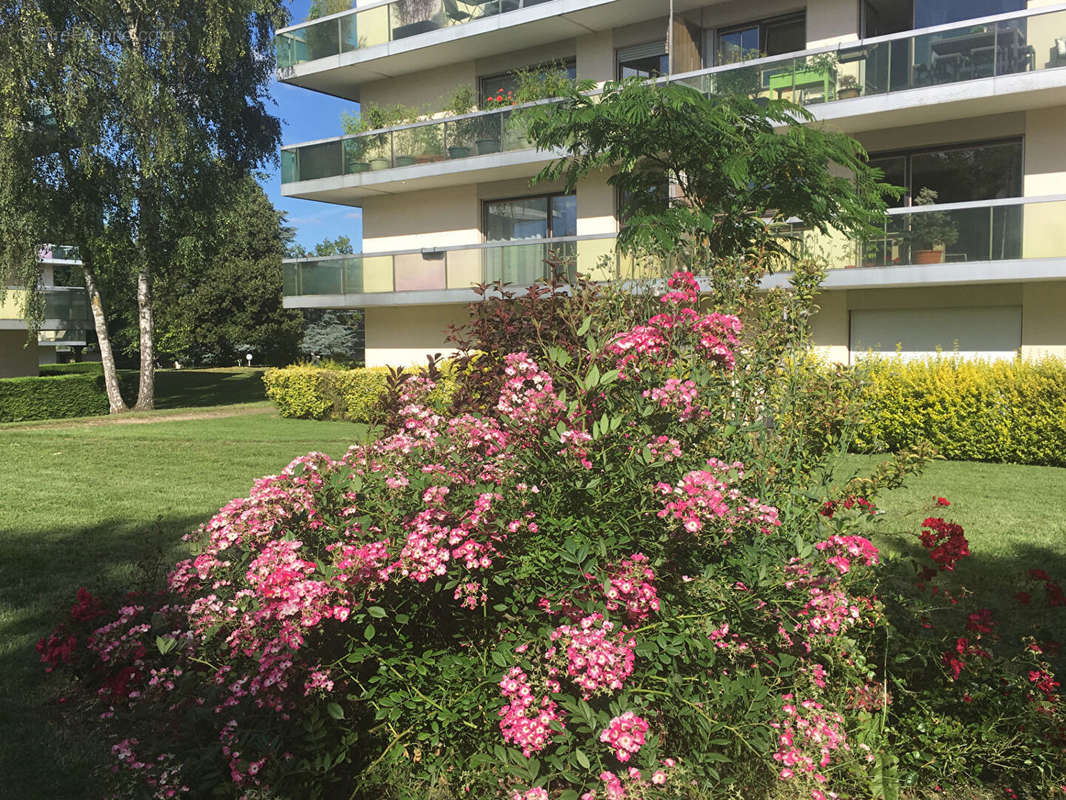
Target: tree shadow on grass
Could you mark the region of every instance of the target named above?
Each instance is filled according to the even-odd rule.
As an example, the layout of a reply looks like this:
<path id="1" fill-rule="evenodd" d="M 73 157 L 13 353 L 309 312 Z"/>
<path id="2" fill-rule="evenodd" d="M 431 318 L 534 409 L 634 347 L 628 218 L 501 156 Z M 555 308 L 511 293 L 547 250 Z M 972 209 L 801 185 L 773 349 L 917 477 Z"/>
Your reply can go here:
<path id="1" fill-rule="evenodd" d="M 61 672 L 46 674 L 33 645 L 68 617 L 78 587 L 84 586 L 104 598 L 133 588 L 148 589 L 151 582 L 161 586 L 167 568 L 183 556 L 181 536 L 205 521 L 203 516 L 164 517 L 149 525 L 114 519 L 90 527 L 0 532 L 0 774 L 3 778 L 2 796 L 29 798 L 81 798 L 106 796 L 103 778 L 111 766 L 110 743 L 101 733 L 95 711 L 86 705 L 84 694 Z"/>
<path id="2" fill-rule="evenodd" d="M 204 407 L 265 401 L 266 397 L 261 370 L 160 370 L 156 376 L 156 409 Z"/>
<path id="3" fill-rule="evenodd" d="M 1032 634 L 1040 641 L 1058 641 L 1064 644 L 1059 654 L 1045 654 L 1059 676 L 1066 676 L 1066 607 L 1052 607 L 1043 581 L 1031 578 L 1030 569 L 1044 570 L 1054 582 L 1066 590 L 1066 540 L 1058 548 L 1015 541 L 1006 553 L 988 553 L 977 546 L 971 554 L 958 562 L 954 571 L 941 574 L 934 583 L 957 593 L 962 586 L 972 595 L 967 602 L 977 607 L 990 609 L 1003 645 L 1008 651 L 1021 647 L 1021 637 Z M 929 566 L 933 563 L 914 535 L 910 541 L 894 535 L 891 539 L 891 548 L 904 557 L 914 559 L 920 567 Z M 1031 598 L 1027 605 L 1015 596 L 1020 592 L 1028 593 Z M 960 628 L 958 636 L 966 636 L 967 632 Z"/>

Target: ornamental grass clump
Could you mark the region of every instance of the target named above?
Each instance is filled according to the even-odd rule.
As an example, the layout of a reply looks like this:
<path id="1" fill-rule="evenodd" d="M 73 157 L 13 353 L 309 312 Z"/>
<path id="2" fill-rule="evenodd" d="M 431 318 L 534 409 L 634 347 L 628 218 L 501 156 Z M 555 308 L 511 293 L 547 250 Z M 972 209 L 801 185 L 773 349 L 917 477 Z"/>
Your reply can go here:
<path id="1" fill-rule="evenodd" d="M 1049 797 L 1063 774 L 1062 698 L 1043 643 L 1023 649 L 995 639 L 994 622 L 948 585 L 948 566 L 967 554 L 953 528 L 930 524 L 920 541 L 937 555 L 921 564 L 884 559 L 866 535 L 880 478 L 832 490 L 821 437 L 777 420 L 797 418 L 797 395 L 777 390 L 803 329 L 769 321 L 806 319 L 792 305 L 808 302 L 801 290 L 709 310 L 692 275 L 678 272 L 662 297 L 601 291 L 555 298 L 526 347 L 505 352 L 477 378 L 480 410 L 435 411 L 424 402 L 434 383 L 422 375 L 405 383 L 395 423 L 379 441 L 354 446 L 339 460 L 313 452 L 257 483 L 190 536 L 197 554 L 172 568 L 164 593 L 127 599 L 109 611 L 88 594 L 40 649 L 45 664 L 73 671 L 95 692 L 100 725 L 113 741 L 118 779 L 154 797 L 497 798 L 504 800 L 639 800 L 724 797 L 884 797 L 955 776 Z M 949 751 L 921 728 L 933 719 L 980 728 L 980 737 Z"/>

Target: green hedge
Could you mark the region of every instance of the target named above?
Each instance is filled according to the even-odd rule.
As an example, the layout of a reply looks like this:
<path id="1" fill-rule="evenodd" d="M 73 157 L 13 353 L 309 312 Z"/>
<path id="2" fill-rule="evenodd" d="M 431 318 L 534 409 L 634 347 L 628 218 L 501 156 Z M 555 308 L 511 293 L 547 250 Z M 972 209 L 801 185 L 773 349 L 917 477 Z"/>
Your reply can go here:
<path id="1" fill-rule="evenodd" d="M 52 419 L 108 414 L 109 407 L 103 375 L 82 373 L 50 376 L 0 379 L 0 422 Z M 132 395 L 136 390 L 136 376 L 120 376 L 120 383 L 124 395 Z"/>
<path id="2" fill-rule="evenodd" d="M 310 419 L 333 419 L 373 424 L 381 420 L 381 397 L 387 386 L 388 368 L 365 368 L 345 370 L 307 366 L 293 366 L 266 370 L 263 378 L 267 395 L 277 406 L 282 416 Z M 455 381 L 446 376 L 430 396 L 430 405 L 441 411 L 447 405 L 455 391 Z"/>
<path id="3" fill-rule="evenodd" d="M 866 372 L 862 393 L 863 407 L 862 420 L 854 448 L 861 452 L 896 451 L 926 438 L 946 459 L 1066 466 L 1066 361 L 1054 358 L 992 362 L 966 361 L 944 357 L 918 361 L 887 359 L 864 362 L 860 369 Z"/>
<path id="4" fill-rule="evenodd" d="M 102 364 L 99 362 L 76 362 L 78 363 L 56 364 L 44 364 L 39 367 L 40 376 L 45 377 L 73 374 L 102 374 Z"/>

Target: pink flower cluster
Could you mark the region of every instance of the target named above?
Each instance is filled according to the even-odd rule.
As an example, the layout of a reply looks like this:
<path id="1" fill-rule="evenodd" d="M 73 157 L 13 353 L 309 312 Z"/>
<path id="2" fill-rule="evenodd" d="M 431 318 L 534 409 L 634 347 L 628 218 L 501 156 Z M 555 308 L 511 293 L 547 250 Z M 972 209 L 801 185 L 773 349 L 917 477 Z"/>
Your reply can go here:
<path id="1" fill-rule="evenodd" d="M 829 766 L 833 752 L 839 750 L 850 751 L 842 717 L 839 713 L 827 711 L 820 703 L 809 699 L 796 703 L 794 694 L 782 694 L 784 719 L 780 722 L 775 722 L 770 725 L 779 730 L 779 747 L 772 757 L 783 766 L 779 773 L 780 780 L 787 780 L 799 775 L 810 775 L 820 784 L 825 784 L 826 778 L 819 770 Z"/>
<path id="2" fill-rule="evenodd" d="M 600 741 L 609 745 L 614 752 L 617 759 L 622 762 L 628 761 L 632 755 L 637 753 L 645 742 L 645 734 L 650 727 L 646 721 L 629 710 L 611 720 L 606 729 L 601 732 Z"/>
<path id="3" fill-rule="evenodd" d="M 640 371 L 637 362 L 652 366 L 667 367 L 673 363 L 672 350 L 676 347 L 694 346 L 704 357 L 721 365 L 724 369 L 731 370 L 735 363 L 734 351 L 742 325 L 736 316 L 714 313 L 700 315 L 694 307 L 698 299 L 698 285 L 691 273 L 677 272 L 667 283 L 672 290 L 659 299 L 672 310 L 654 316 L 645 324 L 637 325 L 619 335 L 607 345 L 607 351 L 616 357 L 618 367 L 623 373 L 631 365 L 635 374 Z"/>
<path id="4" fill-rule="evenodd" d="M 538 700 L 531 689 L 525 672 L 517 666 L 510 669 L 499 685 L 504 696 L 508 701 L 499 712 L 501 718 L 500 727 L 504 740 L 521 748 L 524 755 L 528 758 L 548 745 L 555 731 L 552 726 L 559 729 L 565 729 L 562 714 L 555 702 L 546 694 Z M 558 692 L 558 685 L 554 684 L 553 690 Z"/>
<path id="5" fill-rule="evenodd" d="M 655 486 L 656 492 L 670 499 L 658 513 L 659 518 L 673 518 L 681 521 L 685 530 L 691 533 L 700 532 L 708 521 L 720 521 L 724 524 L 723 533 L 730 534 L 740 525 L 752 525 L 762 532 L 768 534 L 781 524 L 777 509 L 752 497 L 745 498 L 733 484 L 743 477 L 743 464 L 736 462 L 729 466 L 713 458 L 707 461 L 708 469 L 689 472 L 676 486 L 661 482 Z"/>
<path id="6" fill-rule="evenodd" d="M 858 559 L 866 566 L 873 566 L 879 562 L 879 550 L 867 539 L 860 536 L 849 536 L 835 535 L 824 541 L 815 544 L 815 549 L 827 553 L 826 562 L 837 569 L 842 574 L 848 573 L 851 567 L 852 559 Z"/>
<path id="7" fill-rule="evenodd" d="M 643 800 L 649 796 L 648 791 L 654 787 L 664 787 L 668 781 L 668 770 L 676 765 L 675 759 L 668 758 L 661 761 L 661 768 L 653 770 L 650 779 L 645 779 L 641 771 L 635 767 L 630 767 L 623 773 L 617 774 L 608 770 L 603 771 L 599 776 L 604 785 L 603 797 L 607 800 Z M 597 800 L 601 796 L 595 791 L 589 791 L 581 795 L 581 800 Z"/>
<path id="8" fill-rule="evenodd" d="M 647 443 L 647 447 L 652 456 L 665 462 L 669 462 L 682 456 L 682 451 L 680 443 L 677 439 L 663 435 L 659 435 Z"/>
<path id="9" fill-rule="evenodd" d="M 809 600 L 797 614 L 805 620 L 805 628 L 809 635 L 824 635 L 833 637 L 854 625 L 860 618 L 860 609 L 845 591 L 837 588 L 822 588 L 818 586 L 809 586 Z"/>
<path id="10" fill-rule="evenodd" d="M 555 421 L 566 408 L 555 394 L 552 377 L 540 368 L 525 352 L 507 354 L 505 372 L 507 377 L 500 394 L 496 408 L 505 420 L 518 424 L 544 425 Z"/>
<path id="11" fill-rule="evenodd" d="M 639 552 L 623 560 L 611 570 L 609 580 L 605 592 L 607 609 L 612 611 L 624 606 L 629 621 L 639 622 L 647 618 L 651 612 L 659 612 L 660 604 L 655 587 L 652 582 L 655 577 L 654 572 L 648 565 L 648 558 Z"/>
<path id="12" fill-rule="evenodd" d="M 704 409 L 698 409 L 699 393 L 695 383 L 691 380 L 682 381 L 676 378 L 668 378 L 662 388 L 658 387 L 642 392 L 642 396 L 652 400 L 665 410 L 675 412 L 680 422 L 685 422 L 694 418 L 699 410 L 705 416 L 708 412 Z"/>
<path id="13" fill-rule="evenodd" d="M 565 624 L 552 631 L 550 638 L 554 645 L 545 653 L 545 658 L 551 662 L 560 664 L 571 679 L 581 689 L 584 698 L 588 699 L 594 694 L 619 690 L 633 670 L 635 658 L 634 652 L 635 640 L 622 632 L 612 636 L 614 625 L 600 614 L 593 614 L 582 618 L 576 626 Z M 548 671 L 553 678 L 559 674 L 559 667 L 553 665 Z"/>

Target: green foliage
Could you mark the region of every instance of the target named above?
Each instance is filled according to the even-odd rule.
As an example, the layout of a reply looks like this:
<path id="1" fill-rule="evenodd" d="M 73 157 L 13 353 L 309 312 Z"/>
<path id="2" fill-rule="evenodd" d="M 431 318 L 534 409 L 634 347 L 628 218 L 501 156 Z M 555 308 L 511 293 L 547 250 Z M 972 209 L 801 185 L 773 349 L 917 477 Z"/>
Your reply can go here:
<path id="1" fill-rule="evenodd" d="M 48 376 L 0 379 L 0 422 L 11 422 L 44 419 L 56 419 L 107 414 L 109 406 L 102 374 L 98 369 L 95 373 L 81 373 L 54 374 Z M 135 376 L 123 375 L 124 393 L 128 395 L 136 391 Z"/>
<path id="2" fill-rule="evenodd" d="M 274 69 L 272 29 L 288 20 L 282 0 L 233 0 L 224 4 L 184 0 L 159 0 L 148 9 L 141 4 L 91 0 L 74 4 L 30 0 L 0 8 L 0 175 L 0 230 L 0 271 L 14 273 L 15 284 L 34 288 L 37 269 L 26 256 L 44 238 L 77 246 L 87 275 L 100 291 L 100 303 L 111 315 L 138 307 L 142 374 L 140 406 L 150 406 L 154 371 L 154 341 L 150 321 L 155 280 L 173 268 L 182 240 L 207 211 L 230 200 L 226 187 L 275 155 L 281 124 L 267 110 L 268 88 Z M 114 374 L 106 329 L 98 323 L 98 336 L 107 374 Z"/>
<path id="3" fill-rule="evenodd" d="M 102 374 L 102 366 L 100 362 L 91 362 L 77 362 L 62 364 L 44 364 L 40 366 L 39 373 L 41 377 L 72 374 Z"/>
<path id="4" fill-rule="evenodd" d="M 285 247 L 281 216 L 256 181 L 249 177 L 227 187 L 227 201 L 185 238 L 174 269 L 157 283 L 158 307 L 156 325 L 160 352 L 187 365 L 230 365 L 243 361 L 245 353 L 252 353 L 255 364 L 288 364 L 296 355 L 303 325 L 301 313 L 282 308 L 282 257 Z"/>
<path id="5" fill-rule="evenodd" d="M 952 460 L 994 461 L 1038 465 L 1066 466 L 1066 362 L 1060 359 L 1000 361 L 968 361 L 947 357 L 920 360 L 880 359 L 864 362 L 863 421 L 856 433 L 855 447 L 861 452 L 902 449 L 925 439 L 945 457 Z"/>
<path id="6" fill-rule="evenodd" d="M 365 336 L 363 312 L 359 310 L 305 309 L 304 314 L 304 331 L 299 347 L 300 352 L 307 356 L 315 356 L 343 360 L 354 366 L 359 366 L 363 360 L 365 351 Z"/>
<path id="7" fill-rule="evenodd" d="M 276 404 L 282 416 L 309 419 L 329 419 L 368 423 L 383 422 L 385 396 L 389 383 L 389 369 L 382 367 L 351 369 L 340 369 L 315 365 L 302 365 L 268 370 L 263 377 L 269 399 Z M 429 397 L 429 405 L 440 412 L 448 406 L 455 391 L 454 379 L 445 378 Z"/>
<path id="8" fill-rule="evenodd" d="M 632 79 L 606 85 L 601 95 L 590 95 L 573 86 L 563 93 L 563 103 L 538 106 L 520 112 L 529 136 L 541 150 L 569 149 L 570 155 L 543 168 L 537 180 L 561 180 L 571 191 L 581 177 L 603 169 L 613 170 L 609 181 L 623 197 L 620 215 L 627 221 L 618 238 L 623 249 L 661 254 L 691 252 L 690 270 L 701 273 L 709 257 L 734 257 L 755 252 L 784 255 L 784 248 L 775 240 L 770 227 L 793 217 L 824 233 L 834 230 L 862 237 L 879 221 L 889 187 L 879 182 L 880 173 L 868 166 L 864 149 L 850 137 L 807 125 L 813 118 L 802 108 L 783 100 L 757 101 L 741 94 L 707 95 L 679 83 L 652 84 Z M 677 202 L 665 190 L 668 183 L 676 188 L 683 202 Z"/>

